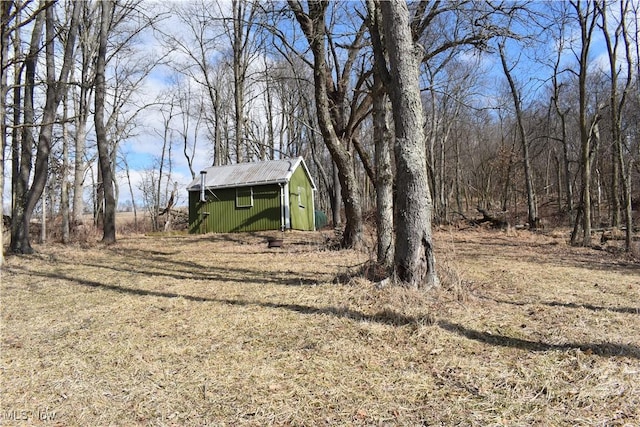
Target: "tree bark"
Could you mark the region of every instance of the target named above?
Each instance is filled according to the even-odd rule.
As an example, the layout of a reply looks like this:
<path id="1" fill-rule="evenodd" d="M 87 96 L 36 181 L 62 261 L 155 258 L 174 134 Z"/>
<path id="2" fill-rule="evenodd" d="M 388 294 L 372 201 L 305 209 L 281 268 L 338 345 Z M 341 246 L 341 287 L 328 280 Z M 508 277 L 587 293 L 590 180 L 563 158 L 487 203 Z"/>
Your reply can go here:
<path id="1" fill-rule="evenodd" d="M 90 113 L 90 102 L 93 91 L 92 86 L 95 76 L 94 72 L 95 50 L 95 38 L 92 33 L 93 29 L 96 7 L 86 2 L 82 2 L 82 21 L 79 47 L 81 64 L 80 73 L 79 92 L 74 105 L 75 116 L 74 121 L 75 131 L 74 140 L 75 144 L 74 163 L 73 202 L 72 218 L 75 224 L 82 222 L 82 216 L 84 212 L 84 194 L 83 187 L 88 167 L 88 163 L 85 158 L 86 150 L 86 139 L 88 118 Z"/>
<path id="2" fill-rule="evenodd" d="M 391 267 L 394 259 L 394 233 L 393 214 L 394 210 L 393 199 L 393 176 L 391 152 L 392 137 L 388 119 L 389 113 L 387 106 L 387 98 L 384 93 L 374 95 L 373 119 L 374 123 L 375 159 L 376 169 L 376 207 L 377 261 L 379 265 L 385 268 Z"/>
<path id="3" fill-rule="evenodd" d="M 521 105 L 521 97 L 512 76 L 506 61 L 506 57 L 504 51 L 504 46 L 501 42 L 499 49 L 502 67 L 508 82 L 514 104 L 516 118 L 517 132 L 523 151 L 523 160 L 525 176 L 525 183 L 527 195 L 528 218 L 529 228 L 533 230 L 537 229 L 539 221 L 537 210 L 537 203 L 534 183 L 533 182 L 531 162 L 529 151 L 529 144 L 524 127 Z"/>
<path id="4" fill-rule="evenodd" d="M 370 21 L 369 30 L 371 34 L 374 57 L 374 82 L 372 94 L 373 100 L 373 135 L 375 147 L 376 232 L 377 242 L 377 263 L 386 270 L 393 268 L 394 250 L 394 233 L 393 214 L 394 210 L 393 197 L 393 183 L 392 156 L 393 136 L 390 128 L 389 103 L 387 93 L 384 89 L 389 78 L 385 57 L 384 47 L 379 30 L 382 29 L 382 19 L 378 0 L 368 0 L 367 4 Z"/>
<path id="5" fill-rule="evenodd" d="M 408 287 L 426 289 L 440 285 L 435 268 L 435 258 L 432 238 L 431 221 L 433 205 L 427 180 L 426 163 L 423 128 L 424 123 L 419 86 L 419 71 L 416 48 L 413 43 L 409 20 L 409 12 L 405 0 L 381 1 L 381 7 L 386 45 L 389 58 L 391 84 L 390 96 L 393 107 L 396 140 L 394 147 L 396 163 L 397 186 L 402 195 L 396 198 L 396 239 L 394 265 L 394 271 L 399 282 Z"/>
<path id="6" fill-rule="evenodd" d="M 243 163 L 243 149 L 242 145 L 245 127 L 244 118 L 244 83 L 246 65 L 242 62 L 243 46 L 243 23 L 241 20 L 243 17 L 243 12 L 244 0 L 232 0 L 233 18 L 233 38 L 232 42 L 233 50 L 234 99 L 235 138 L 236 163 Z"/>
<path id="7" fill-rule="evenodd" d="M 62 221 L 61 226 L 62 242 L 65 244 L 69 243 L 70 237 L 70 217 L 69 194 L 69 184 L 68 180 L 69 164 L 69 136 L 67 120 L 68 120 L 68 114 L 67 97 L 66 95 L 63 103 L 62 132 L 62 142 L 63 146 L 62 159 L 61 188 L 61 193 L 60 206 Z"/>
<path id="8" fill-rule="evenodd" d="M 309 14 L 305 14 L 297 1 L 290 0 L 289 4 L 304 32 L 314 57 L 313 69 L 314 79 L 314 90 L 318 123 L 326 145 L 336 165 L 346 217 L 346 223 L 341 245 L 346 248 L 359 249 L 363 247 L 363 240 L 364 226 L 358 180 L 350 152 L 346 148 L 344 141 L 338 136 L 333 121 L 340 107 L 330 103 L 328 83 L 331 79 L 326 60 L 326 53 L 325 13 L 329 3 L 325 1 L 309 2 Z M 350 135 L 343 135 L 346 141 Z"/>
<path id="9" fill-rule="evenodd" d="M 564 31 L 564 24 L 562 24 L 560 36 L 557 41 L 559 43 L 556 58 L 553 65 L 553 72 L 552 77 L 553 91 L 552 100 L 556 113 L 560 119 L 562 150 L 563 170 L 565 179 L 564 183 L 565 187 L 565 194 L 567 214 L 570 219 L 574 210 L 573 190 L 569 154 L 570 149 L 567 134 L 567 122 L 566 118 L 569 111 L 568 109 L 563 111 L 560 107 L 560 95 L 562 84 L 558 80 L 560 73 L 560 62 L 562 57 L 562 53 L 564 49 L 564 41 L 562 38 L 562 31 Z"/>
<path id="10" fill-rule="evenodd" d="M 620 183 L 622 183 L 623 197 L 625 207 L 626 243 L 625 250 L 630 252 L 633 229 L 633 218 L 631 214 L 631 181 L 626 172 L 623 150 L 623 134 L 622 113 L 632 84 L 633 74 L 633 68 L 630 49 L 630 44 L 626 21 L 629 4 L 629 0 L 620 0 L 620 21 L 614 32 L 613 40 L 608 30 L 607 9 L 606 3 L 598 6 L 602 17 L 601 27 L 607 50 L 611 75 L 610 92 L 610 114 L 612 145 L 612 200 L 611 225 L 617 228 L 620 224 Z M 622 91 L 620 94 L 618 86 L 620 74 L 617 63 L 617 53 L 621 40 L 626 59 L 626 77 L 622 84 Z"/>
<path id="11" fill-rule="evenodd" d="M 9 24 L 11 12 L 13 5 L 13 1 L 5 1 L 0 4 L 1 33 L 0 66 L 0 112 L 2 112 L 0 118 L 0 131 L 2 139 L 0 145 L 0 201 L 4 191 L 4 176 L 5 154 L 5 148 L 7 145 L 7 124 L 5 108 L 8 91 L 8 55 L 9 33 Z M 2 224 L 0 224 L 0 268 L 4 263 L 4 241 L 3 237 L 4 227 L 4 211 L 3 203 L 0 207 L 0 213 L 3 219 Z"/>
<path id="12" fill-rule="evenodd" d="M 17 230 L 12 234 L 11 249 L 17 253 L 32 253 L 29 231 L 32 214 L 37 202 L 41 197 L 47 180 L 53 130 L 57 109 L 67 88 L 66 86 L 73 60 L 73 55 L 78 26 L 79 2 L 74 2 L 64 49 L 63 62 L 60 68 L 59 78 L 56 80 L 55 52 L 54 43 L 56 29 L 54 19 L 54 12 L 51 6 L 44 10 L 46 29 L 46 51 L 47 85 L 45 101 L 36 152 L 35 166 L 33 180 L 30 188 L 26 191 L 21 211 L 22 217 L 13 219 L 17 224 Z M 23 138 L 23 156 L 26 149 L 31 150 L 31 148 L 24 145 L 27 138 Z M 26 171 L 27 165 L 21 159 L 21 169 Z"/>
<path id="13" fill-rule="evenodd" d="M 582 9 L 583 4 L 578 0 L 572 0 L 570 3 L 575 9 L 579 25 L 581 45 L 578 62 L 579 70 L 578 74 L 579 110 L 579 126 L 581 149 L 582 185 L 581 197 L 582 213 L 582 246 L 591 246 L 591 166 L 592 150 L 591 143 L 593 132 L 593 126 L 597 118 L 590 123 L 588 116 L 588 98 L 587 85 L 589 53 L 591 45 L 592 34 L 596 24 L 598 14 L 595 5 L 586 3 L 586 11 Z"/>
<path id="14" fill-rule="evenodd" d="M 95 93 L 94 103 L 95 107 L 94 120 L 98 153 L 102 192 L 104 199 L 104 218 L 102 243 L 109 244 L 116 242 L 115 212 L 116 205 L 113 181 L 113 173 L 109 148 L 109 143 L 106 131 L 104 118 L 105 112 L 106 78 L 105 79 L 107 41 L 114 4 L 112 0 L 106 0 L 100 3 L 101 9 L 100 27 L 98 39 L 98 52 L 96 64 Z"/>
<path id="15" fill-rule="evenodd" d="M 45 12 L 41 11 L 36 18 L 31 35 L 29 51 L 24 59 L 25 78 L 23 104 L 22 131 L 20 141 L 22 145 L 18 148 L 14 140 L 12 188 L 13 198 L 10 250 L 15 253 L 31 253 L 32 249 L 29 242 L 29 231 L 30 217 L 26 223 L 27 229 L 24 228 L 25 204 L 28 196 L 29 180 L 32 168 L 32 161 L 33 155 L 32 150 L 35 143 L 31 129 L 35 125 L 34 100 L 35 75 L 45 17 Z"/>

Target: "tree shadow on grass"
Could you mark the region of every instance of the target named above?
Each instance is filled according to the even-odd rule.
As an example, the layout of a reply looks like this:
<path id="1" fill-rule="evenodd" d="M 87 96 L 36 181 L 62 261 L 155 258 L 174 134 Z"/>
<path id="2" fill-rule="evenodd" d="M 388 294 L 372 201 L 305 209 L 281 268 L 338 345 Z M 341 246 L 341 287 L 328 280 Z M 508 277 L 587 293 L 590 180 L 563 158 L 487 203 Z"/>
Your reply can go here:
<path id="1" fill-rule="evenodd" d="M 77 278 L 60 273 L 44 273 L 23 268 L 18 268 L 28 275 L 67 281 L 90 288 L 108 290 L 123 294 L 167 298 L 179 298 L 195 302 L 207 302 L 243 306 L 257 306 L 269 308 L 289 310 L 303 314 L 322 314 L 359 321 L 367 321 L 396 326 L 403 326 L 413 324 L 430 324 L 434 321 L 429 317 L 420 318 L 401 314 L 390 310 L 384 310 L 378 313 L 371 315 L 345 308 L 326 306 L 328 307 L 315 307 L 305 305 L 223 298 L 207 297 L 163 291 L 143 289 L 103 283 L 92 280 Z"/>
<path id="2" fill-rule="evenodd" d="M 478 296 L 480 298 L 490 300 L 502 304 L 507 304 L 516 306 L 539 305 L 543 305 L 551 307 L 561 307 L 574 309 L 578 309 L 582 308 L 597 312 L 598 311 L 607 311 L 625 314 L 640 314 L 640 307 L 611 307 L 601 306 L 585 303 L 571 303 L 573 302 L 566 303 L 555 301 L 511 301 L 492 297 Z"/>
<path id="3" fill-rule="evenodd" d="M 274 271 L 228 266 L 221 266 L 202 264 L 191 261 L 183 261 L 172 259 L 170 254 L 156 251 L 137 251 L 124 252 L 120 255 L 125 255 L 121 262 L 115 263 L 69 259 L 56 259 L 55 262 L 58 267 L 66 265 L 81 265 L 85 267 L 110 270 L 117 272 L 123 272 L 146 276 L 155 276 L 178 280 L 217 281 L 235 282 L 242 284 L 250 283 L 295 286 L 316 286 L 320 284 L 326 274 L 314 271 L 297 272 L 289 270 L 278 270 Z"/>
<path id="4" fill-rule="evenodd" d="M 605 342 L 599 344 L 591 343 L 578 343 L 550 344 L 538 341 L 534 341 L 477 331 L 452 322 L 442 320 L 437 323 L 439 327 L 445 330 L 476 341 L 496 346 L 522 349 L 533 352 L 560 351 L 565 351 L 575 349 L 605 357 L 614 357 L 619 356 L 640 359 L 640 347 L 633 345 L 618 344 Z"/>
<path id="5" fill-rule="evenodd" d="M 388 309 L 374 314 L 368 314 L 355 310 L 331 306 L 323 307 L 315 307 L 306 305 L 236 299 L 206 297 L 127 287 L 67 276 L 59 273 L 45 273 L 30 271 L 24 268 L 25 273 L 35 276 L 69 281 L 87 287 L 112 291 L 125 294 L 166 298 L 179 298 L 195 302 L 207 302 L 243 306 L 255 306 L 288 310 L 306 315 L 328 315 L 352 320 L 378 323 L 393 326 L 399 326 L 433 324 L 447 331 L 472 340 L 495 346 L 513 348 L 534 352 L 580 350 L 584 352 L 604 357 L 624 357 L 640 359 L 640 347 L 635 345 L 629 345 L 603 342 L 598 344 L 592 343 L 578 343 L 550 344 L 538 341 L 534 341 L 482 332 L 445 320 L 434 321 L 429 315 L 422 318 L 405 315 Z"/>

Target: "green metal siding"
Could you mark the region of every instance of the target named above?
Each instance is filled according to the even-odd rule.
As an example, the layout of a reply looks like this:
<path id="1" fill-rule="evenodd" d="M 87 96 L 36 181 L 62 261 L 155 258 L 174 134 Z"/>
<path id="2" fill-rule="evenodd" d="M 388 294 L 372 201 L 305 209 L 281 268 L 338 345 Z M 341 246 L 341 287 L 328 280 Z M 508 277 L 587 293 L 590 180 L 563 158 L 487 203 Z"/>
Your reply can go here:
<path id="1" fill-rule="evenodd" d="M 314 231 L 314 208 L 313 199 L 314 195 L 310 180 L 306 174 L 303 167 L 298 167 L 294 172 L 289 183 L 289 196 L 290 206 L 291 228 L 306 231 Z"/>
<path id="2" fill-rule="evenodd" d="M 219 232 L 219 233 L 257 231 L 280 229 L 281 224 L 280 189 L 280 185 L 265 185 L 263 186 L 253 186 L 253 207 L 236 207 L 236 188 L 232 188 L 207 191 L 205 204 L 199 201 L 200 193 L 196 191 L 189 192 L 189 233 L 196 233 Z"/>

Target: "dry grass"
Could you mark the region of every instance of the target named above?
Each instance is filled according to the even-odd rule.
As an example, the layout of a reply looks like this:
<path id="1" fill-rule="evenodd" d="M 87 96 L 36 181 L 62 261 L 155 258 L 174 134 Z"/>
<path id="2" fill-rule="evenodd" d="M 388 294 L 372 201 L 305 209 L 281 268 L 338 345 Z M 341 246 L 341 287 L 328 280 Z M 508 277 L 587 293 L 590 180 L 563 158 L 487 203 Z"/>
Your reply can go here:
<path id="1" fill-rule="evenodd" d="M 116 245 L 37 246 L 37 256 L 8 258 L 2 277 L 1 425 L 119 426 L 274 425 L 582 425 L 640 425 L 640 264 L 607 253 L 567 247 L 562 238 L 521 233 L 437 231 L 436 240 L 440 265 L 445 266 L 447 288 L 427 295 L 405 289 L 378 289 L 365 279 L 335 282 L 367 261 L 367 254 L 324 250 L 324 235 L 287 233 L 283 249 L 267 249 L 266 234 L 202 236 L 170 235 L 122 237 Z"/>

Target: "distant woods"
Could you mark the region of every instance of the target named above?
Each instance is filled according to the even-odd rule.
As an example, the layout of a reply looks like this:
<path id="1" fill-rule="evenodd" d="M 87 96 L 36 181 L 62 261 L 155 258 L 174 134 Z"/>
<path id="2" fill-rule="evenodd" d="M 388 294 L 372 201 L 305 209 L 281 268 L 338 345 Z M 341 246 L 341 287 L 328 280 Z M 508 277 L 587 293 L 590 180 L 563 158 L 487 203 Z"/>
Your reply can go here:
<path id="1" fill-rule="evenodd" d="M 59 227 L 63 242 L 73 241 L 75 227 L 90 215 L 107 243 L 115 241 L 115 217 L 118 206 L 148 213 L 153 229 L 162 229 L 161 219 L 186 198 L 174 189 L 177 181 L 182 189 L 204 166 L 299 156 L 304 156 L 318 186 L 317 205 L 342 231 L 342 247 L 364 248 L 367 218 L 375 218 L 378 264 L 408 286 L 424 287 L 436 283 L 430 238 L 431 224 L 449 224 L 485 211 L 510 223 L 535 229 L 547 224 L 571 227 L 573 244 L 591 246 L 593 230 L 611 226 L 625 231 L 627 251 L 633 245 L 634 211 L 640 202 L 640 89 L 638 55 L 638 4 L 630 0 L 546 2 L 423 1 L 413 2 L 252 1 L 248 0 L 169 2 L 165 5 L 138 0 L 60 1 L 0 1 L 2 21 L 2 187 L 12 198 L 3 200 L 5 215 L 11 216 L 10 251 L 31 253 L 30 225 L 37 218 L 49 218 L 48 227 Z M 142 165 L 134 153 L 138 150 L 152 153 Z M 416 86 L 403 93 L 408 77 Z"/>

